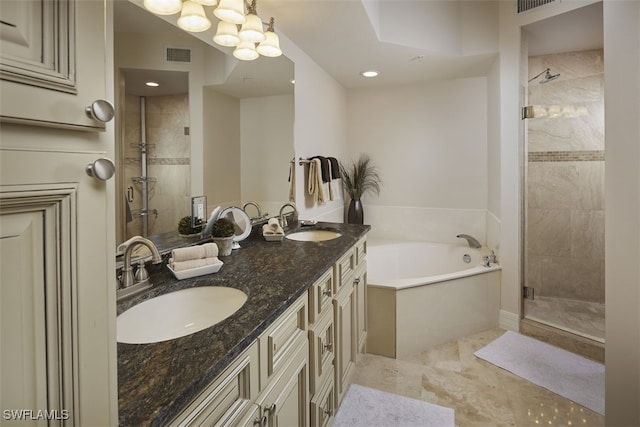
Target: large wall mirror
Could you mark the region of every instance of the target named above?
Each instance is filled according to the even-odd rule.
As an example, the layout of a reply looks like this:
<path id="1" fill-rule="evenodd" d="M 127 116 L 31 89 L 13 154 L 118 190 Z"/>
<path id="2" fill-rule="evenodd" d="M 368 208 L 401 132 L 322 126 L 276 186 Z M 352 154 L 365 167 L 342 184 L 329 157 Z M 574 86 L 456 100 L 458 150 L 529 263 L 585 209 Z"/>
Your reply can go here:
<path id="1" fill-rule="evenodd" d="M 158 17 L 143 9 L 138 0 L 114 2 L 114 54 L 116 86 L 116 159 L 118 170 L 116 182 L 117 243 L 135 235 L 154 236 L 176 233 L 181 218 L 190 215 L 192 196 L 206 196 L 208 214 L 217 206 L 242 206 L 249 201 L 257 202 L 265 213 L 276 214 L 280 206 L 288 200 L 288 179 L 289 163 L 294 157 L 293 129 L 294 111 L 294 63 L 283 55 L 276 58 L 261 57 L 253 61 L 239 61 L 232 56 L 230 48 L 216 48 L 212 40 L 213 29 L 203 33 L 189 34 L 173 25 L 170 17 Z"/>

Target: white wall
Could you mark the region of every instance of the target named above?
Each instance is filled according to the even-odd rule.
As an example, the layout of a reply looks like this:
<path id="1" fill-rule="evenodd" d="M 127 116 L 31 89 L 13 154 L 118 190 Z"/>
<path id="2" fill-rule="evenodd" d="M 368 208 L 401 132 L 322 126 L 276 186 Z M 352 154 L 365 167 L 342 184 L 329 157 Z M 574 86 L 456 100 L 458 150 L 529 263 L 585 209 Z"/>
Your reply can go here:
<path id="1" fill-rule="evenodd" d="M 294 130 L 296 185 L 296 203 L 302 219 L 314 219 L 338 222 L 343 222 L 344 200 L 329 201 L 323 205 L 313 205 L 305 193 L 305 170 L 309 166 L 301 166 L 298 161 L 299 157 L 308 158 L 316 155 L 331 156 L 339 159 L 346 157 L 346 128 L 347 122 L 345 89 L 330 76 L 305 53 L 283 35 L 280 35 L 281 49 L 295 63 L 295 109 Z"/>
<path id="2" fill-rule="evenodd" d="M 350 90 L 348 94 L 348 149 L 350 158 L 357 159 L 360 153 L 368 153 L 378 167 L 383 180 L 380 196 L 364 196 L 363 201 L 365 208 L 365 222 L 372 225 L 371 236 L 380 238 L 401 237 L 413 240 L 426 240 L 461 243 L 454 237 L 460 233 L 472 234 L 484 243 L 487 200 L 487 79 L 482 77 L 431 82 L 421 84 Z"/>

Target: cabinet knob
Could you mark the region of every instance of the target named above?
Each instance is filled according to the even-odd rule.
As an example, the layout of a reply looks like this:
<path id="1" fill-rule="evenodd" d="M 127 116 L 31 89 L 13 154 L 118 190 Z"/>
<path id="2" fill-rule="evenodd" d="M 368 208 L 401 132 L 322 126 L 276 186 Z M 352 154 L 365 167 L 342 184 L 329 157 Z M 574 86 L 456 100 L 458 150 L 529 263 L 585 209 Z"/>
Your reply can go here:
<path id="1" fill-rule="evenodd" d="M 356 284 L 356 285 L 360 283 L 361 279 L 359 278 L 355 278 L 354 280 L 354 284 Z"/>
<path id="2" fill-rule="evenodd" d="M 113 105 L 109 101 L 101 99 L 98 99 L 89 106 L 85 107 L 85 112 L 89 118 L 105 123 L 113 119 L 115 112 Z"/>
<path id="3" fill-rule="evenodd" d="M 332 292 L 330 288 L 325 290 L 321 293 L 324 295 L 328 297 L 331 297 L 332 296 Z"/>
<path id="4" fill-rule="evenodd" d="M 276 409 L 276 403 L 273 403 L 273 404 L 265 408 L 264 409 L 263 413 L 269 413 L 267 414 L 272 415 L 275 413 Z"/>
<path id="5" fill-rule="evenodd" d="M 332 351 L 332 343 L 330 342 L 328 343 L 323 345 L 324 350 L 327 351 Z"/>
<path id="6" fill-rule="evenodd" d="M 100 158 L 95 161 L 87 165 L 85 169 L 88 175 L 102 181 L 105 181 L 109 179 L 114 175 L 115 171 L 115 164 L 110 159 L 106 158 Z"/>
<path id="7" fill-rule="evenodd" d="M 331 417 L 333 413 L 334 412 L 330 409 L 323 408 L 323 412 L 326 416 Z"/>
<path id="8" fill-rule="evenodd" d="M 266 426 L 267 422 L 267 417 L 265 416 L 260 417 L 262 418 L 256 418 L 253 423 L 255 425 L 262 427 Z"/>

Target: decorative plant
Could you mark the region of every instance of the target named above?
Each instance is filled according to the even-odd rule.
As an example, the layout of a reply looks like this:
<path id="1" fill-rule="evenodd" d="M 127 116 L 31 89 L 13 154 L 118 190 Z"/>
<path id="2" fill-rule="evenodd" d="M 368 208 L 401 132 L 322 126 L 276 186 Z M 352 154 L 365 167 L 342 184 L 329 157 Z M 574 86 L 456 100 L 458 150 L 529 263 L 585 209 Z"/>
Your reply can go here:
<path id="1" fill-rule="evenodd" d="M 340 170 L 344 189 L 352 200 L 360 200 L 363 195 L 370 192 L 379 195 L 380 191 L 380 185 L 382 181 L 377 168 L 368 154 L 362 153 L 357 161 L 348 166 L 340 162 Z"/>
<path id="2" fill-rule="evenodd" d="M 343 186 L 345 190 L 351 199 L 348 210 L 347 217 L 347 223 L 364 224 L 364 216 L 361 198 L 365 193 L 374 193 L 379 196 L 380 190 L 381 178 L 377 168 L 374 164 L 369 155 L 365 153 L 361 153 L 360 158 L 349 166 L 340 163 L 340 169 Z"/>
<path id="3" fill-rule="evenodd" d="M 220 238 L 230 237 L 235 235 L 235 228 L 233 222 L 226 218 L 218 218 L 212 227 L 212 237 L 222 237 Z"/>
<path id="4" fill-rule="evenodd" d="M 200 232 L 202 228 L 202 226 L 198 226 L 194 228 L 191 227 L 191 218 L 190 216 L 186 216 L 182 218 L 181 218 L 178 225 L 178 232 L 183 235 L 188 235 L 195 234 Z"/>

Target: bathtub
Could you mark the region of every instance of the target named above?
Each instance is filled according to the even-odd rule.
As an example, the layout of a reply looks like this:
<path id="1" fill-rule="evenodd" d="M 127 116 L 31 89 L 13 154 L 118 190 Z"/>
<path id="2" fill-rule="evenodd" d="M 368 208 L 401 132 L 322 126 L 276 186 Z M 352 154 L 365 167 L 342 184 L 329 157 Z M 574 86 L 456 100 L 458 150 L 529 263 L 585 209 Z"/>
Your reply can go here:
<path id="1" fill-rule="evenodd" d="M 489 248 L 472 249 L 465 245 L 451 245 L 431 242 L 383 241 L 369 240 L 367 248 L 367 298 L 368 324 L 367 352 L 389 357 L 404 358 L 430 349 L 438 345 L 478 332 L 498 326 L 500 303 L 500 266 L 494 263 L 489 267 L 483 266 L 482 257 L 490 253 Z"/>

